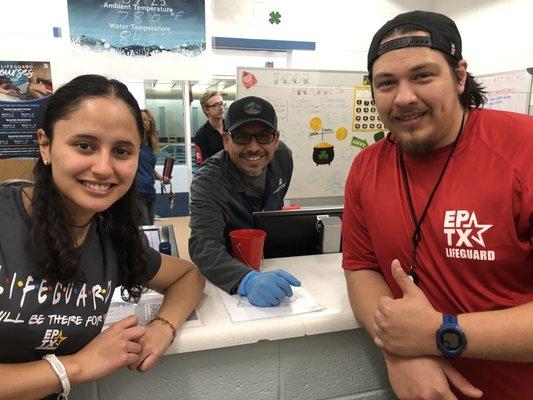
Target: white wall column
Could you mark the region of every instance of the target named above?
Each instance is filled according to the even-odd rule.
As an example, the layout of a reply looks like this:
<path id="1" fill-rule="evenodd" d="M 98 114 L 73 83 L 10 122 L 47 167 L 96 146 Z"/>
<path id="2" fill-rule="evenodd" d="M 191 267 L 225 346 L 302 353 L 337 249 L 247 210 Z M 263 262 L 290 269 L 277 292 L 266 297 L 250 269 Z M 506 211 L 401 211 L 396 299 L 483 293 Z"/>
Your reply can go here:
<path id="1" fill-rule="evenodd" d="M 192 155 L 191 148 L 192 142 L 191 127 L 190 114 L 191 116 L 190 105 L 190 85 L 189 81 L 184 81 L 182 85 L 183 111 L 184 138 L 185 148 L 185 156 L 186 158 L 185 163 L 187 167 L 188 187 L 192 180 Z"/>

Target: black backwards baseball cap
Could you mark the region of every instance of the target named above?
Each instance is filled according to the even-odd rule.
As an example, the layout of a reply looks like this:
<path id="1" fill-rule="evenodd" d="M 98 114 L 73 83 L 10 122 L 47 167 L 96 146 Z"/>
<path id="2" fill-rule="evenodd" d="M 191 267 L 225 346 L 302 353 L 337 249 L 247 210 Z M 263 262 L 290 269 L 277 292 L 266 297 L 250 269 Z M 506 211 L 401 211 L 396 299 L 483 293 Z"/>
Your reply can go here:
<path id="1" fill-rule="evenodd" d="M 459 62 L 462 58 L 462 43 L 460 34 L 456 25 L 453 20 L 446 16 L 438 13 L 422 11 L 413 11 L 398 15 L 380 28 L 374 36 L 369 49 L 367 65 L 368 71 L 370 72 L 374 62 L 381 55 L 389 51 L 401 48 L 410 47 L 429 47 L 444 52 Z M 380 44 L 385 36 L 394 29 L 404 25 L 411 25 L 429 33 L 429 37 L 417 36 L 408 36 L 395 39 Z"/>
<path id="2" fill-rule="evenodd" d="M 229 108 L 226 115 L 227 131 L 231 132 L 242 125 L 248 122 L 260 122 L 264 123 L 273 129 L 277 131 L 277 118 L 275 110 L 271 103 L 259 97 L 253 96 L 248 96 L 232 103 Z"/>

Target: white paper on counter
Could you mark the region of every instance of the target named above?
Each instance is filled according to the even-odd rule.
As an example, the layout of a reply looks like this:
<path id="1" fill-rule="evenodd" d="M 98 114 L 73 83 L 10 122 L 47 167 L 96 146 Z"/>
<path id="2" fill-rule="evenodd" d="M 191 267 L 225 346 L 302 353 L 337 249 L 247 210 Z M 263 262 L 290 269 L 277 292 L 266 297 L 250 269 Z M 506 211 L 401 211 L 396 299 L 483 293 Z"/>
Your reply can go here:
<path id="1" fill-rule="evenodd" d="M 318 311 L 324 309 L 307 290 L 302 287 L 292 287 L 293 296 L 284 300 L 276 306 L 270 307 L 258 307 L 251 304 L 245 296 L 236 295 L 230 295 L 218 287 L 219 294 L 233 322 L 239 322 L 259 319 L 288 316 Z"/>
<path id="2" fill-rule="evenodd" d="M 149 243 L 149 246 L 154 249 L 154 250 L 159 251 L 160 238 L 158 228 L 153 228 L 155 229 L 147 229 L 143 230 L 143 232 L 147 238 Z"/>
<path id="3" fill-rule="evenodd" d="M 130 315 L 136 314 L 139 319 L 139 325 L 144 326 L 155 317 L 161 305 L 164 296 L 154 291 L 149 291 L 143 294 L 138 304 L 131 302 L 127 302 L 122 299 L 120 295 L 120 288 L 117 288 L 113 294 L 112 300 L 104 324 L 104 330 L 110 325 Z M 179 329 L 202 326 L 202 322 L 199 317 L 195 309 Z"/>

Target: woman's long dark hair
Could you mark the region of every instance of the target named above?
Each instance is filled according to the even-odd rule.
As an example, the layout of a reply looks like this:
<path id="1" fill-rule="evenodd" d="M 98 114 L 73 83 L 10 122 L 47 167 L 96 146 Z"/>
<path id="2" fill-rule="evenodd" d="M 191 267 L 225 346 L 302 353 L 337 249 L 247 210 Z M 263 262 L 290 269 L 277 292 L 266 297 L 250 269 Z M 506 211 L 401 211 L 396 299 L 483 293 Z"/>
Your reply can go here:
<path id="1" fill-rule="evenodd" d="M 73 221 L 53 180 L 51 167 L 44 164 L 42 157 L 39 157 L 34 168 L 34 178 L 35 182 L 31 204 L 31 249 L 39 265 L 38 275 L 65 284 L 84 280 L 79 267 L 80 254 L 72 239 L 72 227 Z M 109 208 L 96 216 L 98 227 L 103 234 L 109 235 L 115 251 L 120 274 L 125 280 L 123 287 L 128 293 L 128 297 L 138 300 L 143 290 L 143 286 L 147 280 L 147 257 L 141 231 L 139 229 L 140 215 L 134 182 L 127 192 Z M 65 119 L 75 112 L 83 101 L 91 98 L 100 97 L 116 98 L 127 104 L 136 121 L 138 133 L 142 141 L 143 125 L 140 110 L 137 102 L 125 85 L 118 81 L 98 75 L 83 75 L 75 78 L 57 90 L 52 96 L 45 114 L 43 128 L 49 141 L 49 146 L 53 146 L 54 126 L 58 120 Z"/>

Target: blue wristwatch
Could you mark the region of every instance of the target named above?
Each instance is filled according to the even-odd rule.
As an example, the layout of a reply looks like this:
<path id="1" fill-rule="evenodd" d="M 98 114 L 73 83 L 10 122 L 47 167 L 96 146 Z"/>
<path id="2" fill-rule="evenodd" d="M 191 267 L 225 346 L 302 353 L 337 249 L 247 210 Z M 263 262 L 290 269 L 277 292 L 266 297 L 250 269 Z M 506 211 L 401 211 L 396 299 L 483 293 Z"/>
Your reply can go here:
<path id="1" fill-rule="evenodd" d="M 437 331 L 436 334 L 436 343 L 438 348 L 446 358 L 451 359 L 459 357 L 466 347 L 467 341 L 465 334 L 458 325 L 457 315 L 453 315 L 443 314 L 443 323 Z"/>

